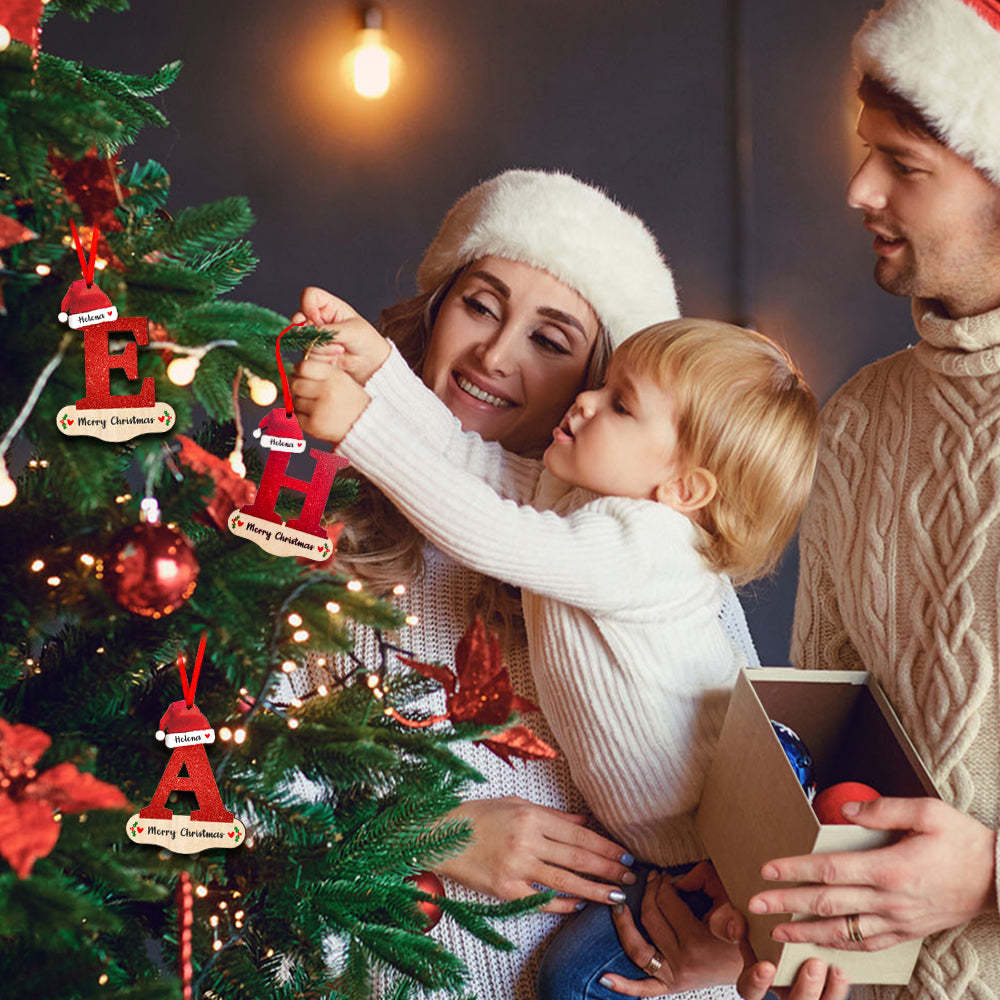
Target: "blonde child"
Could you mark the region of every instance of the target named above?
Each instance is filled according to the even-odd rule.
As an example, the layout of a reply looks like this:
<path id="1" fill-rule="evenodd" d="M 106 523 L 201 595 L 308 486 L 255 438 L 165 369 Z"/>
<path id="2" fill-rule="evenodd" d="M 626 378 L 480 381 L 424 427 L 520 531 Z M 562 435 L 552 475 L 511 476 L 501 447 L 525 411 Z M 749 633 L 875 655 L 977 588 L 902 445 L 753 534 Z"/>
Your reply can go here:
<path id="1" fill-rule="evenodd" d="M 537 698 L 582 793 L 598 820 L 637 857 L 658 866 L 678 866 L 704 856 L 692 820 L 740 659 L 717 621 L 725 575 L 740 584 L 769 572 L 790 540 L 810 489 L 816 455 L 817 407 L 811 391 L 785 351 L 759 333 L 707 320 L 683 319 L 647 327 L 615 349 L 603 387 L 580 393 L 539 461 L 516 456 L 467 432 L 378 333 L 344 304 L 325 378 L 300 378 L 295 381 L 296 405 L 307 433 L 338 444 L 338 451 L 378 486 L 433 544 L 468 567 L 520 587 Z M 603 951 L 588 937 L 584 956 L 562 947 L 556 968 L 543 969 L 540 998 L 603 996 L 589 990 L 617 939 L 605 907 L 598 907 L 611 934 Z M 571 922 L 559 937 L 576 933 Z"/>

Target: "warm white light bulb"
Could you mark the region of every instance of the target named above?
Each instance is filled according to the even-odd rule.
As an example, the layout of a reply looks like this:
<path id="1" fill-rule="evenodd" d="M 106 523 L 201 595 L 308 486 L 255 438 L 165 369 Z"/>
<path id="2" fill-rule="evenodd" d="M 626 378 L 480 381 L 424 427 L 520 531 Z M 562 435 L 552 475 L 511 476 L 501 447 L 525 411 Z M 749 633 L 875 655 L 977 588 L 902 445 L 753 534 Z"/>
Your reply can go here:
<path id="1" fill-rule="evenodd" d="M 2 464 L 2 460 L 0 460 L 0 506 L 6 506 L 12 503 L 16 497 L 17 493 L 17 489 L 16 484 L 6 471 Z"/>
<path id="2" fill-rule="evenodd" d="M 362 29 L 359 38 L 359 44 L 351 54 L 352 83 L 359 96 L 369 99 L 377 99 L 383 97 L 388 90 L 391 82 L 392 54 L 384 43 L 384 33 L 379 29 Z"/>
<path id="3" fill-rule="evenodd" d="M 199 359 L 191 356 L 174 358 L 167 367 L 167 377 L 174 385 L 183 386 L 190 384 L 194 379 L 200 363 Z"/>
<path id="4" fill-rule="evenodd" d="M 0 25 L 0 51 L 6 50 L 9 46 L 12 39 L 9 30 L 4 26 Z"/>
<path id="5" fill-rule="evenodd" d="M 234 473 L 241 477 L 245 477 L 247 470 L 242 456 L 242 452 L 238 449 L 234 449 L 229 455 L 228 460 L 230 466 Z"/>
<path id="6" fill-rule="evenodd" d="M 269 380 L 253 375 L 247 377 L 252 401 L 259 406 L 268 406 L 274 403 L 277 398 L 277 386 Z"/>

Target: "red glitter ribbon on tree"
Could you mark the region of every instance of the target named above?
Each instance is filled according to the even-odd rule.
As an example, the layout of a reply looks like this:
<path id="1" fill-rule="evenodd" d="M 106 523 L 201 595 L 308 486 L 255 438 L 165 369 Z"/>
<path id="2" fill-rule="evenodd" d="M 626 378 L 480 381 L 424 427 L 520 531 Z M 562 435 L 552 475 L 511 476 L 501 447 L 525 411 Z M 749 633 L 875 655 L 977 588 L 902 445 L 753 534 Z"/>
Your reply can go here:
<path id="1" fill-rule="evenodd" d="M 193 893 L 189 872 L 181 871 L 177 888 L 178 936 L 178 947 L 179 971 L 182 988 L 182 1000 L 192 1000 L 193 994 L 192 978 L 193 974 L 192 959 Z"/>

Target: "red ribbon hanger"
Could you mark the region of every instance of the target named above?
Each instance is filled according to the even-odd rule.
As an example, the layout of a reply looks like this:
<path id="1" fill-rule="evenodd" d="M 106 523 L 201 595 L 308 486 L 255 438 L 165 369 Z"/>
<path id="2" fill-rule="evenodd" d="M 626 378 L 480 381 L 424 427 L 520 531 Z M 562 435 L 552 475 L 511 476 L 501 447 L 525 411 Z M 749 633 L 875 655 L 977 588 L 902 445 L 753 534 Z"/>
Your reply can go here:
<path id="1" fill-rule="evenodd" d="M 306 325 L 307 321 L 304 321 L 286 326 L 277 337 L 276 346 L 276 356 L 278 369 L 281 379 L 284 397 L 286 416 L 291 417 L 293 413 L 293 409 L 290 391 L 281 356 L 280 347 L 280 342 L 283 335 L 289 330 L 295 327 Z"/>
<path id="2" fill-rule="evenodd" d="M 94 284 L 94 273 L 96 261 L 96 253 L 99 236 L 99 227 L 95 224 L 92 231 L 92 238 L 89 259 L 85 258 L 80 238 L 74 221 L 70 218 L 70 226 L 82 273 L 88 288 Z"/>
<path id="3" fill-rule="evenodd" d="M 191 680 L 189 684 L 186 672 L 186 657 L 183 652 L 178 655 L 177 662 L 185 704 L 190 709 L 193 705 L 207 639 L 207 633 L 203 633 L 201 637 Z"/>

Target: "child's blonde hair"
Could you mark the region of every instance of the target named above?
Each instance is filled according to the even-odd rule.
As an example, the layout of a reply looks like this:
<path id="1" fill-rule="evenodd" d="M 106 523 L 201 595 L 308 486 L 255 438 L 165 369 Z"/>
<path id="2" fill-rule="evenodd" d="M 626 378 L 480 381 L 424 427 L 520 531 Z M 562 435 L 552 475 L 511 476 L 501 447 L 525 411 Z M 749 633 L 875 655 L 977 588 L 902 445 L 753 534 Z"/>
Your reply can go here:
<path id="1" fill-rule="evenodd" d="M 702 551 L 714 569 L 728 574 L 735 583 L 744 583 L 769 573 L 792 537 L 810 491 L 816 462 L 819 413 L 814 395 L 787 352 L 761 333 L 716 321 L 685 318 L 648 327 L 631 337 L 615 351 L 615 360 L 640 375 L 654 380 L 670 394 L 683 462 L 689 467 L 702 467 L 716 476 L 717 492 L 697 518 L 709 536 Z"/>

